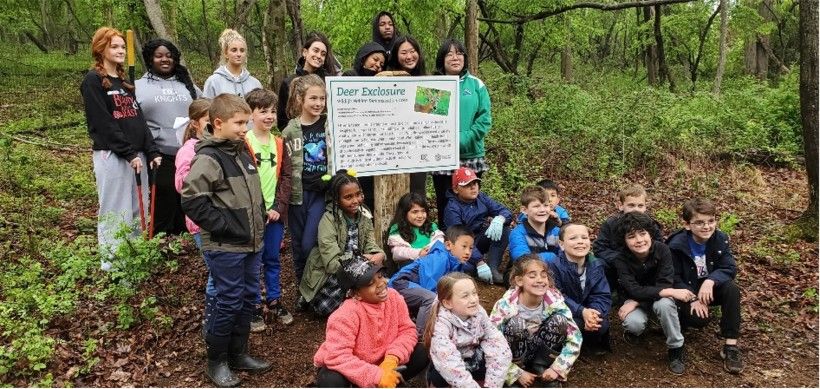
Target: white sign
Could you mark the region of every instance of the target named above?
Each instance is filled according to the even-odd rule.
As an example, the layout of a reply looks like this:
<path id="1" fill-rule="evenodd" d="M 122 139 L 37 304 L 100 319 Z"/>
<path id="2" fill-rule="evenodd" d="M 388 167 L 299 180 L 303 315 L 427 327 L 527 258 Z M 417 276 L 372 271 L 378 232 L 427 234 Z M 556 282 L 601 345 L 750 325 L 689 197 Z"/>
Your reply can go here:
<path id="1" fill-rule="evenodd" d="M 333 169 L 349 168 L 355 170 L 359 176 L 367 176 L 457 169 L 459 165 L 459 99 L 458 78 L 454 76 L 427 76 L 423 77 L 326 77 L 328 96 L 328 124 Z"/>

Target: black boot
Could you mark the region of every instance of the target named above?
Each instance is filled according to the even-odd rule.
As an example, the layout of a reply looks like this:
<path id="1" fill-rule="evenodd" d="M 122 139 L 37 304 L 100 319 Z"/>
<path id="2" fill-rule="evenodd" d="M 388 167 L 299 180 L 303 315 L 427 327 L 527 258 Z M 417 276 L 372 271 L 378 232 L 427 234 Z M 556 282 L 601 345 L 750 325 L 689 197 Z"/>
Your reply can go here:
<path id="1" fill-rule="evenodd" d="M 208 358 L 206 370 L 206 374 L 217 387 L 233 387 L 239 385 L 240 381 L 229 368 L 228 359 L 228 351 L 231 337 L 222 337 L 208 334 L 206 338 L 207 354 Z"/>
<path id="2" fill-rule="evenodd" d="M 234 369 L 245 371 L 255 374 L 265 372 L 271 369 L 271 364 L 263 360 L 254 358 L 248 354 L 248 344 L 249 332 L 240 333 L 234 332 L 231 338 L 229 350 L 229 366 Z"/>
<path id="3" fill-rule="evenodd" d="M 669 371 L 676 375 L 680 375 L 684 373 L 685 369 L 685 351 L 684 346 L 680 346 L 682 347 L 668 349 L 668 367 Z"/>

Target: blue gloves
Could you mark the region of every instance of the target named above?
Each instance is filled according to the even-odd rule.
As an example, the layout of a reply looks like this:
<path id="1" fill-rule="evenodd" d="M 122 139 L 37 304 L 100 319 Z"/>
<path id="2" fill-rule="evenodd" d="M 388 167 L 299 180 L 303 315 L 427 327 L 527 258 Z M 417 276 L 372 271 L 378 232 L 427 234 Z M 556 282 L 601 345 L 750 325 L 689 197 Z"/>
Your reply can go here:
<path id="1" fill-rule="evenodd" d="M 504 217 L 499 215 L 493 218 L 490 224 L 485 233 L 486 236 L 493 241 L 499 241 L 501 238 L 503 230 L 503 225 L 505 221 Z"/>
<path id="2" fill-rule="evenodd" d="M 478 265 L 476 269 L 478 278 L 483 281 L 487 283 L 492 284 L 492 275 L 490 267 L 485 263 L 482 262 L 482 263 Z"/>

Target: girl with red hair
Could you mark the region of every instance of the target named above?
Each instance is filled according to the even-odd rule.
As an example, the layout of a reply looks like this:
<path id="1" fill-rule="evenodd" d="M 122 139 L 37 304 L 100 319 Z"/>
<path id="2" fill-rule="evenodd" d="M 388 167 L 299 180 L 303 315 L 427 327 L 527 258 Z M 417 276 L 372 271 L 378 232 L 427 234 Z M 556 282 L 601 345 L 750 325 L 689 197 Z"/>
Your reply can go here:
<path id="1" fill-rule="evenodd" d="M 142 176 L 142 196 L 144 204 L 148 200 L 146 155 L 150 160 L 152 168 L 158 166 L 162 160 L 134 96 L 134 86 L 126 80 L 124 67 L 126 47 L 124 37 L 118 30 L 108 27 L 100 27 L 92 38 L 91 47 L 94 64 L 83 80 L 80 88 L 84 103 L 88 130 L 92 141 L 94 171 L 99 202 L 98 223 L 98 241 L 102 270 L 111 270 L 118 244 L 115 234 L 123 223 L 131 227 L 136 235 L 136 220 L 140 218 L 135 174 Z"/>

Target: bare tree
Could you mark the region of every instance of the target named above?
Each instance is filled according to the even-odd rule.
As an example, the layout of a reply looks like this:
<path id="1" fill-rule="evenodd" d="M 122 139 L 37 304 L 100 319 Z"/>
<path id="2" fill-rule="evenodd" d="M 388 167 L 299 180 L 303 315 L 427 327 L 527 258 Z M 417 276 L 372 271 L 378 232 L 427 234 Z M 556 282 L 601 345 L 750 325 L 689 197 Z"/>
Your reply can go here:
<path id="1" fill-rule="evenodd" d="M 144 0 L 144 3 L 147 15 L 151 23 L 152 28 L 156 33 L 158 37 L 170 40 L 171 38 L 168 32 L 168 29 L 165 23 L 165 18 L 161 7 L 158 0 Z"/>
<path id="2" fill-rule="evenodd" d="M 726 0 L 720 0 L 719 6 L 720 14 L 720 25 L 719 44 L 718 63 L 713 89 L 713 94 L 720 94 L 723 74 L 725 69 L 727 44 L 728 16 L 728 6 Z"/>
<path id="3" fill-rule="evenodd" d="M 470 72 L 475 75 L 478 70 L 478 43 L 479 39 L 478 18 L 478 7 L 477 0 L 467 0 L 466 8 L 465 27 L 465 42 L 467 53 L 465 53 Z"/>
<path id="4" fill-rule="evenodd" d="M 262 45 L 265 58 L 268 76 L 267 82 L 268 88 L 275 91 L 288 72 L 287 65 L 287 54 L 289 50 L 289 46 L 286 33 L 286 25 L 285 18 L 287 13 L 286 6 L 286 0 L 270 0 L 263 21 Z"/>
<path id="5" fill-rule="evenodd" d="M 301 49 L 304 43 L 304 30 L 301 17 L 300 0 L 286 0 L 286 8 L 292 24 L 291 47 L 293 51 L 293 62 L 297 61 L 301 55 Z"/>

